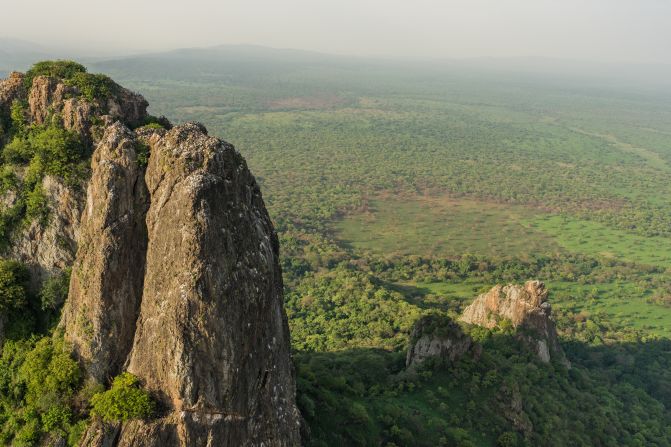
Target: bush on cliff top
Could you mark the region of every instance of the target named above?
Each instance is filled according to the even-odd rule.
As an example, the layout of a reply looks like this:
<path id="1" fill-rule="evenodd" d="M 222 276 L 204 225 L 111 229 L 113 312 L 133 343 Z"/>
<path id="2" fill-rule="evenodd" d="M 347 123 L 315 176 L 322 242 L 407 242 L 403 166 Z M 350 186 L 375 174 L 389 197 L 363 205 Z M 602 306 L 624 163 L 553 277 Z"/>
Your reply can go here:
<path id="1" fill-rule="evenodd" d="M 26 88 L 29 89 L 32 85 L 34 78 L 41 76 L 46 76 L 55 77 L 63 79 L 71 79 L 80 73 L 86 73 L 86 68 L 82 65 L 76 62 L 68 60 L 56 60 L 54 61 L 44 61 L 38 62 L 31 67 L 26 73 L 24 80 Z"/>
<path id="2" fill-rule="evenodd" d="M 31 87 L 34 79 L 39 76 L 47 76 L 59 78 L 64 80 L 66 84 L 77 87 L 82 95 L 88 100 L 92 101 L 96 99 L 105 99 L 111 95 L 116 85 L 108 76 L 101 74 L 94 74 L 88 73 L 85 67 L 77 62 L 66 60 L 57 60 L 55 61 L 44 61 L 34 64 L 32 68 L 26 72 L 24 81 L 27 89 Z"/>
<path id="3" fill-rule="evenodd" d="M 113 94 L 116 87 L 116 85 L 112 79 L 103 74 L 77 73 L 71 79 L 65 80 L 66 84 L 74 86 L 78 88 L 82 96 L 83 96 L 90 101 L 107 99 Z"/>

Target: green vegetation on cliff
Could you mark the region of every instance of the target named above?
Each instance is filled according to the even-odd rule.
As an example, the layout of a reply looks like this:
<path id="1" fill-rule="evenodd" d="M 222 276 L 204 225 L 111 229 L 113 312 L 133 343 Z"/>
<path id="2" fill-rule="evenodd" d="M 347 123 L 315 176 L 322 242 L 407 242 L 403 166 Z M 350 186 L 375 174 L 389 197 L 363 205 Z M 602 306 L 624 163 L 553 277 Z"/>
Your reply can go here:
<path id="1" fill-rule="evenodd" d="M 1 189 L 3 194 L 12 193 L 13 200 L 6 202 L 0 212 L 0 247 L 6 248 L 13 232 L 22 226 L 35 220 L 44 222 L 48 217 L 48 203 L 43 191 L 42 180 L 48 175 L 60 178 L 67 186 L 74 186 L 80 183 L 88 171 L 87 162 L 88 153 L 79 135 L 62 127 L 56 120 L 43 124 L 28 123 L 24 105 L 18 100 L 13 102 L 11 110 L 12 125 L 8 130 L 8 140 L 5 145 L 0 138 L 0 144 L 2 163 L 2 184 Z"/>
<path id="2" fill-rule="evenodd" d="M 27 89 L 31 87 L 35 78 L 39 76 L 45 76 L 52 77 L 64 80 L 67 85 L 77 87 L 82 96 L 90 101 L 103 101 L 109 97 L 114 91 L 115 85 L 111 78 L 103 74 L 94 74 L 88 73 L 85 67 L 77 62 L 65 60 L 57 60 L 55 61 L 44 61 L 36 63 L 31 69 L 27 71 L 24 79 L 24 83 Z"/>
<path id="3" fill-rule="evenodd" d="M 91 418 L 115 420 L 149 417 L 154 401 L 136 380 L 127 375 L 119 378 L 107 392 L 104 386 L 84 379 L 84 374 L 57 327 L 63 305 L 67 297 L 70 279 L 70 268 L 50 272 L 46 278 L 40 276 L 34 259 L 28 259 L 30 266 L 6 257 L 12 253 L 12 236 L 34 225 L 44 228 L 48 223 L 53 206 L 45 194 L 47 175 L 58 188 L 74 190 L 81 187 L 89 172 L 91 148 L 79 133 L 66 129 L 59 115 L 49 112 L 42 124 L 31 120 L 26 96 L 14 100 L 5 116 L 0 116 L 3 125 L 0 137 L 0 296 L 0 444 L 13 446 L 62 445 L 76 446 Z M 68 85 L 76 86 L 85 100 L 103 102 L 116 86 L 107 76 L 87 74 L 83 66 L 73 62 L 57 61 L 37 63 L 24 78 L 25 85 L 30 86 L 37 75 L 57 77 Z M 61 246 L 68 244 L 59 239 L 55 242 Z"/>
<path id="4" fill-rule="evenodd" d="M 33 337 L 25 340 L 9 341 L 5 342 L 0 360 L 0 393 L 1 398 L 0 425 L 0 436 L 4 445 L 29 446 L 37 444 L 44 433 L 57 433 L 65 435 L 78 432 L 74 409 L 81 383 L 81 374 L 78 364 L 72 359 L 69 351 L 58 338 L 44 337 Z"/>
<path id="5" fill-rule="evenodd" d="M 126 421 L 132 419 L 142 419 L 150 417 L 154 410 L 154 402 L 148 392 L 142 389 L 138 378 L 129 373 L 123 373 L 114 378 L 110 389 L 104 392 L 93 395 L 91 399 L 92 415 L 101 417 L 105 421 L 109 422 Z"/>

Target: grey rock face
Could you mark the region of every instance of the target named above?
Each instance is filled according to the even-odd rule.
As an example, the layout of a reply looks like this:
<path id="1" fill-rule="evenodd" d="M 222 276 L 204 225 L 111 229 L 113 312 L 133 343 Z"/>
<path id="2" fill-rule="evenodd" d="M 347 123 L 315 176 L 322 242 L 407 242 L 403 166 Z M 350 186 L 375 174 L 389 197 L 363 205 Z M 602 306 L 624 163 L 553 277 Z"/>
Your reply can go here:
<path id="1" fill-rule="evenodd" d="M 113 89 L 115 93 L 102 104 L 88 101 L 79 96 L 76 88 L 67 85 L 60 79 L 42 76 L 36 76 L 28 92 L 24 86 L 24 74 L 13 72 L 7 79 L 0 81 L 0 118 L 4 120 L 8 118 L 11 105 L 14 100 L 26 101 L 28 105 L 27 118 L 29 122 L 41 124 L 55 117 L 68 129 L 79 133 L 87 144 L 95 146 L 106 127 L 116 121 L 136 125 L 145 120 L 147 103 L 143 97 L 118 86 Z M 57 178 L 48 176 L 43 179 L 42 187 L 51 212 L 47 223 L 33 222 L 24 230 L 15 236 L 6 255 L 27 264 L 31 272 L 31 288 L 36 291 L 44 279 L 72 265 L 75 258 L 81 213 L 86 200 L 84 193 L 86 186 L 68 187 Z M 2 197 L 3 203 L 11 202 L 12 197 Z"/>
<path id="2" fill-rule="evenodd" d="M 155 133 L 147 138 L 151 153 L 146 179 L 151 196 L 151 205 L 147 214 L 149 242 L 142 304 L 128 370 L 145 381 L 148 388 L 160 393 L 171 412 L 165 423 L 165 429 L 175 425 L 182 445 L 206 445 L 238 446 L 249 445 L 288 446 L 298 445 L 299 416 L 294 401 L 295 390 L 289 348 L 288 327 L 283 309 L 281 272 L 279 268 L 278 241 L 255 181 L 242 158 L 230 145 L 206 135 L 200 125 L 186 124 L 163 134 Z M 127 445 L 127 438 L 122 431 L 119 445 Z"/>
<path id="3" fill-rule="evenodd" d="M 131 348 L 141 296 L 147 240 L 145 217 L 148 206 L 148 195 L 144 179 L 144 173 L 137 163 L 135 134 L 117 121 L 107 129 L 92 157 L 92 175 L 86 191 L 86 207 L 82 215 L 78 250 L 72 273 L 68 300 L 63 310 L 62 323 L 66 337 L 91 376 L 103 383 L 119 373 Z"/>
<path id="4" fill-rule="evenodd" d="M 134 218 L 120 219 L 124 214 L 115 203 L 144 204 L 129 195 L 134 172 L 94 167 L 76 265 L 92 270 L 79 284 L 75 267 L 65 321 L 67 339 L 73 340 L 81 353 L 91 353 L 89 372 L 98 377 L 111 373 L 97 365 L 102 361 L 127 357 L 126 370 L 139 377 L 159 399 L 165 415 L 156 420 L 127 422 L 114 429 L 97 424 L 90 428 L 82 445 L 147 446 L 299 446 L 299 415 L 295 402 L 295 384 L 291 362 L 288 327 L 284 311 L 277 239 L 257 185 L 241 156 L 228 144 L 207 135 L 201 125 L 187 124 L 168 130 L 138 132 L 151 153 L 144 178 L 149 193 L 149 206 L 146 212 L 146 250 L 129 224 Z M 93 322 L 91 336 L 82 335 L 76 314 L 85 304 L 92 318 L 112 313 L 110 320 L 132 321 L 135 326 L 112 327 L 121 343 L 104 343 L 112 334 L 107 326 Z M 140 282 L 129 269 L 114 270 L 108 264 L 123 266 L 127 257 L 135 255 L 137 271 L 144 272 Z M 121 232 L 103 231 L 102 222 L 113 222 Z M 97 151 L 111 159 L 112 155 L 107 149 L 106 137 Z M 135 329 L 131 349 L 125 348 L 131 327 Z M 110 193 L 110 177 L 123 183 Z"/>
<path id="5" fill-rule="evenodd" d="M 44 178 L 43 187 L 50 203 L 51 217 L 47 226 L 35 223 L 12 241 L 11 256 L 22 260 L 47 275 L 73 264 L 69 294 L 60 325 L 89 376 L 103 383 L 125 370 L 137 375 L 161 403 L 158 418 L 115 424 L 92 423 L 80 443 L 86 446 L 245 446 L 284 447 L 300 445 L 300 418 L 295 401 L 295 382 L 290 355 L 289 333 L 283 303 L 278 241 L 258 187 L 243 158 L 229 144 L 208 136 L 202 124 L 187 124 L 167 130 L 129 129 L 145 120 L 147 103 L 143 98 L 119 87 L 105 102 L 84 100 L 73 87 L 55 78 L 36 77 L 29 92 L 25 91 L 22 75 L 16 74 L 0 84 L 0 111 L 7 110 L 15 98 L 29 102 L 29 122 L 42 123 L 55 118 L 94 147 L 90 181 L 78 188 L 69 188 L 54 178 Z M 139 149 L 150 154 L 146 169 L 137 159 Z M 9 196 L 0 198 L 4 203 L 14 200 Z"/>
<path id="6" fill-rule="evenodd" d="M 58 179 L 47 175 L 42 181 L 42 189 L 49 205 L 50 211 L 49 219 L 46 225 L 34 220 L 30 225 L 14 238 L 8 254 L 11 258 L 19 260 L 27 264 L 31 272 L 31 290 L 38 290 L 41 283 L 50 276 L 72 265 L 75 255 L 80 216 L 84 201 L 82 192 L 67 187 Z"/>
<path id="7" fill-rule="evenodd" d="M 25 98 L 27 94 L 24 85 L 24 74 L 17 72 L 11 72 L 7 79 L 0 80 L 0 117 L 6 120 L 9 116 L 11 106 L 14 100 Z"/>
<path id="8" fill-rule="evenodd" d="M 472 349 L 474 345 L 470 337 L 463 332 L 457 323 L 445 317 L 430 315 L 422 318 L 415 324 L 411 337 L 412 341 L 408 350 L 406 358 L 406 368 L 414 368 L 428 359 L 433 358 L 443 362 L 453 363 Z"/>

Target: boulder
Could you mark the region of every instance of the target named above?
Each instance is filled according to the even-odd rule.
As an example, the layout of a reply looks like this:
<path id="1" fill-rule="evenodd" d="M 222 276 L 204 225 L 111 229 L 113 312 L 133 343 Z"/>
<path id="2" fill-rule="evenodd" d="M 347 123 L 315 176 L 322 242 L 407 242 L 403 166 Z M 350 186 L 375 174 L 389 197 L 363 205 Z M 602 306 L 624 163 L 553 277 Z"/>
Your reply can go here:
<path id="1" fill-rule="evenodd" d="M 429 359 L 433 359 L 443 363 L 453 363 L 475 347 L 470 337 L 464 333 L 459 325 L 448 317 L 436 315 L 428 315 L 421 318 L 414 326 L 411 335 L 411 341 L 406 358 L 406 367 L 412 369 Z"/>

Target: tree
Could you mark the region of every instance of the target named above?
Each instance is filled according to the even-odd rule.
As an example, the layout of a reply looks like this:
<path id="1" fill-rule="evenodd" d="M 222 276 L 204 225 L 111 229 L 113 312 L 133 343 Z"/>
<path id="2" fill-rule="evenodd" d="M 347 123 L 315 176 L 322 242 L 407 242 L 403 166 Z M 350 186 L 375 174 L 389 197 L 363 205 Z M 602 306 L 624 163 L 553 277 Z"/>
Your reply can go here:
<path id="1" fill-rule="evenodd" d="M 5 312 L 23 307 L 27 302 L 27 284 L 29 279 L 29 275 L 28 271 L 24 265 L 17 261 L 11 260 L 0 260 L 0 312 Z"/>
<path id="2" fill-rule="evenodd" d="M 91 400 L 93 414 L 100 417 L 105 421 L 125 421 L 131 419 L 142 419 L 150 417 L 154 411 L 154 402 L 148 392 L 140 387 L 140 382 L 138 378 L 130 373 L 124 372 L 114 379 L 111 389 L 102 393 L 95 394 Z"/>

